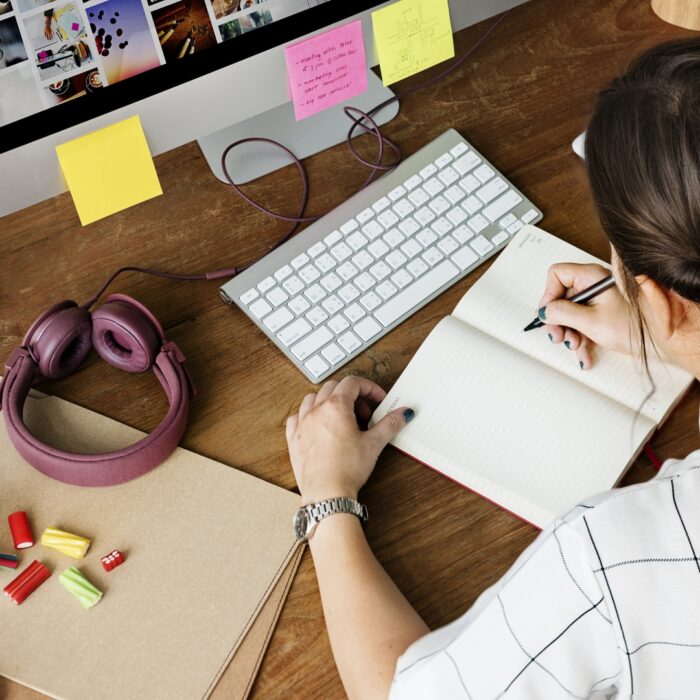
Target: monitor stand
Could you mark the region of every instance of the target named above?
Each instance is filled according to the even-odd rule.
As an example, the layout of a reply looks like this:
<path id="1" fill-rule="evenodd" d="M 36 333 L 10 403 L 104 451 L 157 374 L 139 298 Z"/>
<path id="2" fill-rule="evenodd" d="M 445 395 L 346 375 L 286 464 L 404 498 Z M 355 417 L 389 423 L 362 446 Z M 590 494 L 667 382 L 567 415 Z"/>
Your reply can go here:
<path id="1" fill-rule="evenodd" d="M 298 122 L 295 119 L 292 102 L 288 102 L 276 108 L 199 139 L 198 143 L 213 173 L 219 180 L 226 182 L 221 165 L 221 155 L 228 145 L 242 139 L 252 137 L 264 137 L 279 141 L 301 159 L 343 142 L 351 125 L 351 120 L 342 112 L 345 105 L 356 107 L 366 112 L 393 96 L 393 92 L 382 83 L 372 70 L 368 70 L 368 91 L 348 101 Z M 290 159 L 284 152 L 268 144 L 252 143 L 237 148 L 228 156 L 227 163 L 230 174 L 236 184 L 244 184 L 290 164 Z M 399 106 L 397 100 L 372 118 L 379 124 L 385 124 L 398 114 Z M 355 135 L 361 135 L 364 131 L 358 128 Z"/>

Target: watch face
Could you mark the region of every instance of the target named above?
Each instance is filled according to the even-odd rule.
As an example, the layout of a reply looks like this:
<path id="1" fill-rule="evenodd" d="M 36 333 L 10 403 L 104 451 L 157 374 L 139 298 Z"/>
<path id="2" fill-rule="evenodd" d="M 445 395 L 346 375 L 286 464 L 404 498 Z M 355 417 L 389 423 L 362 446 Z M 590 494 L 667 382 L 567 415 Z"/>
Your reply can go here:
<path id="1" fill-rule="evenodd" d="M 293 528 L 298 539 L 305 539 L 307 534 L 308 520 L 308 515 L 305 509 L 301 507 L 295 514 L 293 520 Z"/>

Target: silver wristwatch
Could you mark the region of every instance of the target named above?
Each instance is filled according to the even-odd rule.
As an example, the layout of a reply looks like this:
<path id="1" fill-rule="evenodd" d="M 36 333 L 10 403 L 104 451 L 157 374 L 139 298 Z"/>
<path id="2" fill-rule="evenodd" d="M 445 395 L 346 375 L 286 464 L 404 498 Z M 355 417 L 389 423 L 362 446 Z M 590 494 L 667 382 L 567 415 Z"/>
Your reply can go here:
<path id="1" fill-rule="evenodd" d="M 368 518 L 368 508 L 357 501 L 346 497 L 338 497 L 325 500 L 302 507 L 295 514 L 293 520 L 293 527 L 296 538 L 304 543 L 312 537 L 318 523 L 327 516 L 339 513 L 349 513 L 358 516 L 363 524 Z"/>

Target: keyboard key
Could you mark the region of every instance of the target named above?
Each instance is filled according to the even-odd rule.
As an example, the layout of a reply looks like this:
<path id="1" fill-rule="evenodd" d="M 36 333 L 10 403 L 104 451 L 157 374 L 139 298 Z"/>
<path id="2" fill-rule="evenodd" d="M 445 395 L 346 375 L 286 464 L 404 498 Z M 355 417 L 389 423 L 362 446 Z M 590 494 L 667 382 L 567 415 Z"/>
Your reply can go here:
<path id="1" fill-rule="evenodd" d="M 401 267 L 406 263 L 407 259 L 399 250 L 394 250 L 386 256 L 385 260 L 392 268 L 397 269 Z"/>
<path id="2" fill-rule="evenodd" d="M 382 304 L 382 300 L 373 292 L 370 292 L 359 299 L 360 303 L 369 311 L 371 311 L 376 308 Z"/>
<path id="3" fill-rule="evenodd" d="M 378 214 L 384 210 L 391 205 L 391 201 L 387 197 L 383 197 L 378 200 L 372 205 L 372 209 Z"/>
<path id="4" fill-rule="evenodd" d="M 470 215 L 474 214 L 481 209 L 483 205 L 479 199 L 474 196 L 469 196 L 463 203 L 462 201 L 461 207 Z"/>
<path id="5" fill-rule="evenodd" d="M 447 167 L 438 174 L 440 181 L 446 186 L 450 186 L 455 182 L 460 179 L 460 175 L 451 167 Z"/>
<path id="6" fill-rule="evenodd" d="M 410 217 L 405 219 L 399 224 L 399 228 L 406 236 L 410 236 L 417 232 L 421 227 L 419 223 L 412 217 Z"/>
<path id="7" fill-rule="evenodd" d="M 488 226 L 488 222 L 480 213 L 475 216 L 467 222 L 470 227 L 476 232 L 474 233 L 479 233 L 484 230 Z"/>
<path id="8" fill-rule="evenodd" d="M 327 253 L 322 253 L 315 261 L 316 266 L 320 269 L 322 273 L 326 273 L 337 265 L 336 260 Z"/>
<path id="9" fill-rule="evenodd" d="M 493 250 L 492 244 L 483 236 L 478 236 L 472 240 L 470 244 L 472 248 L 473 248 L 482 256 Z"/>
<path id="10" fill-rule="evenodd" d="M 447 189 L 444 195 L 448 201 L 452 204 L 456 204 L 460 202 L 466 195 L 464 191 L 459 186 L 453 185 Z"/>
<path id="11" fill-rule="evenodd" d="M 391 278 L 392 282 L 396 285 L 398 289 L 402 289 L 413 281 L 413 277 L 404 269 L 399 269 Z"/>
<path id="12" fill-rule="evenodd" d="M 415 212 L 414 217 L 422 226 L 426 226 L 435 219 L 435 215 L 432 210 L 428 207 L 422 207 Z"/>
<path id="13" fill-rule="evenodd" d="M 290 324 L 280 332 L 277 335 L 278 338 L 286 348 L 297 341 L 312 330 L 312 326 L 303 318 L 298 318 L 297 320 Z"/>
<path id="14" fill-rule="evenodd" d="M 459 181 L 460 187 L 469 195 L 482 185 L 479 180 L 472 175 L 469 175 Z"/>
<path id="15" fill-rule="evenodd" d="M 379 281 L 380 281 L 389 275 L 393 271 L 382 261 L 380 261 L 370 269 L 370 273 Z"/>
<path id="16" fill-rule="evenodd" d="M 338 291 L 338 295 L 344 302 L 349 303 L 358 297 L 361 293 L 352 284 L 348 283 Z"/>
<path id="17" fill-rule="evenodd" d="M 499 225 L 503 228 L 506 229 L 510 226 L 517 221 L 517 218 L 511 213 L 499 221 Z"/>
<path id="18" fill-rule="evenodd" d="M 363 232 L 369 239 L 369 240 L 373 240 L 384 232 L 383 228 L 375 219 L 362 228 Z"/>
<path id="19" fill-rule="evenodd" d="M 481 158 L 472 151 L 469 151 L 454 162 L 453 167 L 460 175 L 464 175 L 470 171 L 480 163 L 481 163 Z"/>
<path id="20" fill-rule="evenodd" d="M 459 243 L 464 244 L 474 236 L 474 232 L 470 230 L 467 226 L 461 225 L 455 229 L 452 233 L 452 235 Z"/>
<path id="21" fill-rule="evenodd" d="M 305 366 L 314 377 L 319 377 L 331 368 L 329 366 L 319 355 L 315 355 L 305 363 L 304 367 Z"/>
<path id="22" fill-rule="evenodd" d="M 438 157 L 434 162 L 437 167 L 441 169 L 450 163 L 453 159 L 452 155 L 448 152 Z"/>
<path id="23" fill-rule="evenodd" d="M 311 283 L 318 279 L 321 275 L 319 271 L 312 265 L 308 265 L 299 271 L 299 277 L 307 284 Z"/>
<path id="24" fill-rule="evenodd" d="M 318 302 L 322 299 L 326 297 L 326 292 L 321 286 L 317 284 L 313 284 L 305 290 L 304 295 L 308 298 L 310 302 L 314 304 Z"/>
<path id="25" fill-rule="evenodd" d="M 408 263 L 407 268 L 414 277 L 418 277 L 426 272 L 429 268 L 427 264 L 420 258 L 416 258 Z"/>
<path id="26" fill-rule="evenodd" d="M 405 240 L 405 236 L 396 229 L 391 229 L 381 238 L 389 247 L 393 248 L 401 244 Z"/>
<path id="27" fill-rule="evenodd" d="M 470 267 L 479 260 L 479 256 L 474 251 L 468 247 L 463 247 L 451 256 L 451 259 L 462 271 Z"/>
<path id="28" fill-rule="evenodd" d="M 399 185 L 388 193 L 388 197 L 392 202 L 396 201 L 405 195 L 407 191 L 405 187 L 401 185 Z"/>
<path id="29" fill-rule="evenodd" d="M 351 219 L 341 226 L 340 230 L 342 234 L 347 235 L 359 227 L 358 223 L 355 219 Z"/>
<path id="30" fill-rule="evenodd" d="M 279 287 L 274 287 L 266 296 L 267 300 L 275 307 L 277 307 L 288 300 L 289 296 Z"/>
<path id="31" fill-rule="evenodd" d="M 344 281 L 348 281 L 357 275 L 358 271 L 356 267 L 350 262 L 347 262 L 342 265 L 338 267 L 337 272 Z"/>
<path id="32" fill-rule="evenodd" d="M 323 242 L 319 241 L 308 249 L 307 253 L 312 259 L 317 257 L 326 250 L 326 246 Z"/>
<path id="33" fill-rule="evenodd" d="M 425 167 L 421 170 L 419 172 L 420 177 L 424 180 L 428 179 L 437 173 L 437 167 L 431 163 Z"/>
<path id="34" fill-rule="evenodd" d="M 310 304 L 303 296 L 298 296 L 293 299 L 289 302 L 288 307 L 298 315 L 302 314 L 310 308 Z"/>
<path id="35" fill-rule="evenodd" d="M 391 210 L 388 210 L 381 213 L 378 218 L 379 223 L 385 228 L 383 229 L 388 229 L 395 225 L 399 221 L 399 217 Z"/>
<path id="36" fill-rule="evenodd" d="M 429 205 L 432 210 L 439 216 L 451 208 L 449 203 L 443 196 L 437 196 Z"/>
<path id="37" fill-rule="evenodd" d="M 365 246 L 368 242 L 367 238 L 359 232 L 355 232 L 347 238 L 347 242 L 354 251 L 357 251 Z"/>
<path id="38" fill-rule="evenodd" d="M 360 347 L 361 347 L 362 343 L 350 330 L 338 338 L 338 342 L 341 347 L 349 354 Z"/>
<path id="39" fill-rule="evenodd" d="M 439 290 L 459 274 L 458 268 L 449 260 L 445 260 L 397 294 L 373 314 L 385 328 L 416 307 L 425 299 Z"/>
<path id="40" fill-rule="evenodd" d="M 397 201 L 393 207 L 393 211 L 401 218 L 406 217 L 414 211 L 414 206 L 406 199 L 402 199 Z"/>
<path id="41" fill-rule="evenodd" d="M 290 262 L 293 268 L 298 270 L 309 262 L 309 257 L 306 253 L 302 253 L 296 257 Z"/>
<path id="42" fill-rule="evenodd" d="M 429 229 L 423 229 L 416 235 L 416 239 L 425 247 L 429 246 L 437 240 L 437 236 Z"/>
<path id="43" fill-rule="evenodd" d="M 330 314 L 334 314 L 341 310 L 344 306 L 343 302 L 334 294 L 322 301 L 322 305 L 325 311 Z"/>
<path id="44" fill-rule="evenodd" d="M 422 183 L 422 178 L 418 175 L 414 175 L 408 179 L 403 183 L 403 187 L 408 191 L 410 191 Z"/>
<path id="45" fill-rule="evenodd" d="M 523 224 L 519 221 L 517 221 L 509 227 L 508 228 L 508 232 L 512 235 L 513 235 L 519 231 L 523 226 Z"/>
<path id="46" fill-rule="evenodd" d="M 363 341 L 367 341 L 379 333 L 382 329 L 381 325 L 371 317 L 367 317 L 358 323 L 354 328 L 355 332 L 361 337 Z"/>
<path id="47" fill-rule="evenodd" d="M 285 265 L 274 273 L 274 276 L 277 281 L 280 282 L 288 277 L 292 274 L 293 270 L 289 265 Z"/>
<path id="48" fill-rule="evenodd" d="M 322 355 L 331 365 L 335 365 L 339 363 L 346 357 L 346 353 L 338 347 L 335 343 L 332 343 L 322 350 Z"/>
<path id="49" fill-rule="evenodd" d="M 329 247 L 334 245 L 342 239 L 342 234 L 336 230 L 327 235 L 323 240 L 324 244 Z"/>
<path id="50" fill-rule="evenodd" d="M 266 292 L 275 286 L 275 281 L 270 275 L 264 279 L 258 284 L 258 288 L 260 292 L 264 293 Z"/>
<path id="51" fill-rule="evenodd" d="M 478 168 L 474 171 L 474 175 L 483 183 L 484 183 L 491 179 L 495 174 L 492 168 L 490 168 L 487 164 L 483 164 Z"/>
<path id="52" fill-rule="evenodd" d="M 444 255 L 448 256 L 454 252 L 455 250 L 459 249 L 459 244 L 450 236 L 446 236 L 441 240 L 437 244 L 439 249 Z"/>
<path id="53" fill-rule="evenodd" d="M 500 245 L 504 241 L 508 239 L 508 233 L 505 231 L 500 231 L 491 239 L 491 243 L 495 246 Z"/>
<path id="54" fill-rule="evenodd" d="M 248 304 L 259 296 L 258 289 L 252 288 L 241 295 L 240 300 L 243 304 Z"/>
<path id="55" fill-rule="evenodd" d="M 463 154 L 468 151 L 468 147 L 464 142 L 460 142 L 460 143 L 453 147 L 450 152 L 454 158 L 457 158 Z"/>
<path id="56" fill-rule="evenodd" d="M 526 213 L 522 215 L 521 219 L 524 224 L 527 224 L 534 220 L 539 216 L 538 212 L 534 209 L 529 209 Z"/>
<path id="57" fill-rule="evenodd" d="M 476 195 L 484 204 L 488 203 L 508 189 L 508 185 L 501 177 L 496 177 L 491 180 L 485 185 L 478 190 L 477 189 Z"/>
<path id="58" fill-rule="evenodd" d="M 444 259 L 444 255 L 435 247 L 431 247 L 426 250 L 422 255 L 422 257 L 431 267 L 436 265 L 439 262 Z"/>
<path id="59" fill-rule="evenodd" d="M 326 320 L 328 319 L 328 315 L 322 308 L 318 306 L 313 306 L 310 310 L 306 315 L 306 318 L 311 322 L 313 326 L 318 326 Z"/>
<path id="60" fill-rule="evenodd" d="M 432 224 L 431 228 L 437 235 L 442 236 L 451 231 L 453 227 L 451 223 L 446 219 L 444 217 L 440 217 Z"/>
<path id="61" fill-rule="evenodd" d="M 430 195 L 427 194 L 423 188 L 419 187 L 409 193 L 408 198 L 411 203 L 416 207 L 420 207 L 430 200 Z"/>
<path id="62" fill-rule="evenodd" d="M 285 307 L 283 307 L 266 316 L 263 322 L 273 333 L 277 332 L 294 319 L 294 314 Z"/>
<path id="63" fill-rule="evenodd" d="M 371 208 L 366 208 L 356 216 L 357 219 L 360 224 L 364 224 L 375 216 L 374 212 Z"/>
<path id="64" fill-rule="evenodd" d="M 368 251 L 377 259 L 378 259 L 385 255 L 389 250 L 389 248 L 384 241 L 380 239 L 373 242 L 368 246 Z"/>
<path id="65" fill-rule="evenodd" d="M 468 217 L 467 213 L 460 207 L 455 207 L 447 213 L 447 217 L 451 223 L 455 226 L 460 224 L 465 221 Z"/>
<path id="66" fill-rule="evenodd" d="M 345 309 L 343 313 L 349 320 L 353 324 L 366 315 L 365 309 L 361 307 L 358 303 L 352 303 Z"/>
<path id="67" fill-rule="evenodd" d="M 357 255 L 352 258 L 352 262 L 360 271 L 363 270 L 369 266 L 374 262 L 374 258 L 366 251 L 362 249 Z"/>
<path id="68" fill-rule="evenodd" d="M 341 280 L 335 273 L 331 273 L 323 277 L 320 281 L 321 285 L 329 292 L 332 292 L 343 284 Z"/>
<path id="69" fill-rule="evenodd" d="M 383 282 L 377 286 L 376 291 L 382 298 L 386 300 L 396 294 L 398 290 L 389 280 Z"/>
<path id="70" fill-rule="evenodd" d="M 414 257 L 423 251 L 419 243 L 413 239 L 409 239 L 406 243 L 401 246 L 401 251 L 409 258 Z"/>
<path id="71" fill-rule="evenodd" d="M 262 318 L 272 311 L 272 307 L 263 299 L 259 299 L 252 303 L 249 307 L 250 312 L 258 319 Z"/>
<path id="72" fill-rule="evenodd" d="M 444 184 L 439 180 L 434 177 L 424 183 L 423 187 L 428 194 L 433 197 L 442 192 L 445 188 Z"/>
<path id="73" fill-rule="evenodd" d="M 376 281 L 370 274 L 364 272 L 352 281 L 361 292 L 365 292 L 372 287 L 373 287 Z"/>
<path id="74" fill-rule="evenodd" d="M 331 319 L 328 323 L 328 325 L 330 328 L 336 335 L 341 333 L 345 330 L 350 326 L 349 322 L 344 317 L 339 315 Z"/>
<path id="75" fill-rule="evenodd" d="M 518 193 L 513 190 L 509 190 L 485 208 L 482 213 L 491 221 L 496 221 L 501 218 L 513 208 L 522 201 L 522 197 Z"/>
<path id="76" fill-rule="evenodd" d="M 332 256 L 335 257 L 338 262 L 341 262 L 351 255 L 353 251 L 346 243 L 340 242 L 330 250 Z"/>

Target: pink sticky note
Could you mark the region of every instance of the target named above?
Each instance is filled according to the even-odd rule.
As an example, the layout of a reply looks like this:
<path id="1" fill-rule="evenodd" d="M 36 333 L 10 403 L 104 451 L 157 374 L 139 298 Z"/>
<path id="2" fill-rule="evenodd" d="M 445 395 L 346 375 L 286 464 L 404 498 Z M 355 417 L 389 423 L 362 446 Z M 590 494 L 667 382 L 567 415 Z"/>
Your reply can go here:
<path id="1" fill-rule="evenodd" d="M 285 54 L 290 88 L 297 121 L 303 119 L 347 100 L 367 90 L 367 69 L 361 19 L 285 48 Z"/>
<path id="2" fill-rule="evenodd" d="M 75 22 L 73 24 L 72 22 L 71 28 L 74 32 L 75 31 L 79 30 L 80 26 L 79 23 Z"/>

